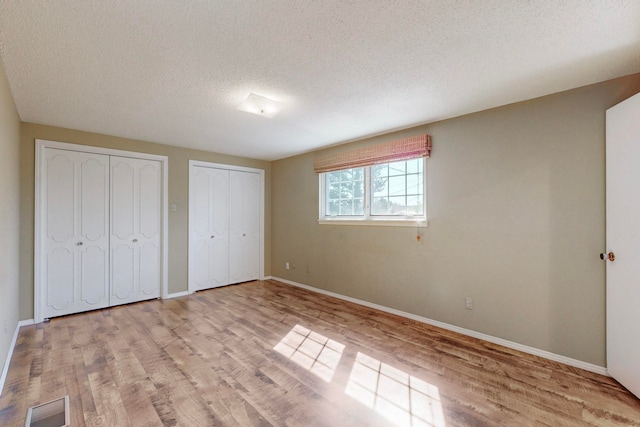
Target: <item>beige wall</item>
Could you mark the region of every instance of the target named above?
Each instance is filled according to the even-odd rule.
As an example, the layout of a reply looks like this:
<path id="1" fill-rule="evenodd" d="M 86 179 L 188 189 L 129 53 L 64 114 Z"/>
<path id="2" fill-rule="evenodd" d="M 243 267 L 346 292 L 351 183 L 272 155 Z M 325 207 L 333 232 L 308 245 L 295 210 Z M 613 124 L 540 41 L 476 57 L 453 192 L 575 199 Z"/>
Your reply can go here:
<path id="1" fill-rule="evenodd" d="M 262 161 L 139 141 L 61 128 L 27 123 L 22 123 L 20 160 L 21 194 L 20 212 L 22 220 L 20 230 L 21 237 L 20 256 L 20 315 L 23 320 L 33 318 L 33 285 L 34 173 L 35 139 L 43 139 L 110 148 L 164 155 L 169 157 L 169 203 L 177 204 L 177 212 L 169 212 L 169 293 L 187 291 L 188 256 L 188 160 L 197 160 L 256 168 L 265 170 L 265 275 L 270 275 L 271 215 L 271 163 Z"/>
<path id="2" fill-rule="evenodd" d="M 20 122 L 12 95 L 7 82 L 3 66 L 0 60 L 0 370 L 4 364 L 19 317 L 18 305 L 19 299 L 19 244 L 20 240 L 19 229 L 20 223 L 19 204 L 19 168 Z"/>
<path id="3" fill-rule="evenodd" d="M 427 164 L 429 224 L 420 243 L 413 228 L 327 225 L 318 225 L 318 179 L 312 168 L 313 156 L 326 150 L 273 162 L 272 227 L 272 275 L 495 336 L 594 364 L 605 366 L 605 269 L 597 254 L 605 249 L 605 110 L 640 90 L 640 73 L 632 76 L 411 129 L 351 144 L 363 145 L 426 132 L 432 135 L 434 147 Z M 474 310 L 464 310 L 464 297 L 473 297 Z M 297 264 L 295 270 L 284 269 L 286 261 Z"/>

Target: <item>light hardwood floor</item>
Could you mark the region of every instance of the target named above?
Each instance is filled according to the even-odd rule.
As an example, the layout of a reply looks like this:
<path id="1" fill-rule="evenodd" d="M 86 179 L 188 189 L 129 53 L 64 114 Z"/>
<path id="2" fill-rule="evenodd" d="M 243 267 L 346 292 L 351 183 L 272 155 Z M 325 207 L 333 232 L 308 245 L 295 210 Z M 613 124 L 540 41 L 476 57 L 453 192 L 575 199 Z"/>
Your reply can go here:
<path id="1" fill-rule="evenodd" d="M 155 300 L 60 318 L 21 329 L 0 403 L 0 426 L 23 426 L 27 407 L 69 394 L 72 426 L 181 426 L 254 425 L 299 426 L 427 426 L 434 427 L 507 425 L 512 426 L 546 425 L 553 426 L 640 426 L 640 402 L 612 379 L 517 351 L 273 281 L 263 281 L 220 288 L 166 301 Z"/>

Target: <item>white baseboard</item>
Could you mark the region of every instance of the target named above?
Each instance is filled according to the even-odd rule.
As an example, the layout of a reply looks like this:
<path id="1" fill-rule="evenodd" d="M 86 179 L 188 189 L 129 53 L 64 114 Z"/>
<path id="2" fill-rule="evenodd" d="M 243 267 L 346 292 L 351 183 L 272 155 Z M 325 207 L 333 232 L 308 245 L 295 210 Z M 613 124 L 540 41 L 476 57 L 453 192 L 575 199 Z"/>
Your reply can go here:
<path id="1" fill-rule="evenodd" d="M 185 296 L 189 295 L 189 293 L 188 291 L 184 291 L 182 292 L 172 293 L 167 295 L 165 299 L 171 299 Z"/>
<path id="2" fill-rule="evenodd" d="M 609 376 L 606 368 L 601 366 L 585 362 L 518 343 L 442 322 L 384 306 L 355 298 L 346 296 L 282 278 L 276 277 L 270 277 L 275 280 L 294 286 L 333 297 L 378 310 L 407 318 L 479 339 L 537 356 L 599 374 Z"/>
<path id="3" fill-rule="evenodd" d="M 271 276 L 265 276 L 265 277 L 260 280 L 268 280 L 275 279 Z"/>
<path id="4" fill-rule="evenodd" d="M 32 319 L 24 321 L 19 321 L 15 329 L 5 362 L 3 368 L 2 373 L 0 377 L 0 395 L 1 397 L 4 389 L 4 385 L 8 372 L 9 367 L 12 357 L 17 340 L 19 333 L 20 327 L 24 325 L 30 325 L 34 323 Z"/>

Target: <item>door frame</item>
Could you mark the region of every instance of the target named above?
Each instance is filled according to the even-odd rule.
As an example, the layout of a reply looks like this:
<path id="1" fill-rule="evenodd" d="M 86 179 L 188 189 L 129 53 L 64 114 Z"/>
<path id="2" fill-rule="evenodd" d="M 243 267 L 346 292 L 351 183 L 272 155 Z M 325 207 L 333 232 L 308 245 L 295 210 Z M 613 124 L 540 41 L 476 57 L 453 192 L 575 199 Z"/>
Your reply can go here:
<path id="1" fill-rule="evenodd" d="M 162 188 L 161 193 L 161 298 L 166 299 L 168 294 L 168 157 L 159 155 L 114 149 L 40 139 L 35 139 L 35 172 L 34 217 L 34 322 L 39 323 L 44 320 L 44 292 L 42 278 L 45 258 L 44 253 L 44 237 L 42 233 L 42 225 L 44 220 L 43 185 L 46 175 L 42 174 L 45 158 L 45 150 L 49 148 L 72 151 L 153 160 L 161 162 L 161 171 L 162 175 L 161 184 Z M 109 259 L 111 259 L 111 252 L 109 248 Z"/>
<path id="2" fill-rule="evenodd" d="M 188 192 L 189 204 L 189 212 L 188 216 L 189 220 L 188 231 L 188 293 L 191 294 L 196 291 L 196 287 L 193 281 L 193 263 L 194 263 L 192 247 L 193 242 L 192 239 L 193 216 L 194 214 L 192 194 L 192 187 L 194 167 L 203 167 L 221 169 L 231 171 L 235 171 L 255 173 L 259 175 L 260 182 L 259 203 L 259 280 L 264 280 L 264 255 L 265 251 L 264 244 L 264 232 L 265 228 L 264 224 L 265 218 L 264 210 L 265 206 L 265 171 L 262 169 L 225 164 L 208 162 L 195 160 L 189 160 L 189 188 Z"/>

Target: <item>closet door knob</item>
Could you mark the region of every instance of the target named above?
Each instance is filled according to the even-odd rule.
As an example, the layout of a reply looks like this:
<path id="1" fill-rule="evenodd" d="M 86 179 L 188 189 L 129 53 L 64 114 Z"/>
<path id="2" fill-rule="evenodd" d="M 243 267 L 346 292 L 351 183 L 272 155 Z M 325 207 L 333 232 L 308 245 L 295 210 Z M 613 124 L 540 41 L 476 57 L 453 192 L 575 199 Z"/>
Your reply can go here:
<path id="1" fill-rule="evenodd" d="M 77 242 L 76 245 L 78 246 L 82 246 L 83 244 L 83 242 Z"/>
<path id="2" fill-rule="evenodd" d="M 133 239 L 132 242 L 135 243 L 139 240 L 137 239 Z"/>
<path id="3" fill-rule="evenodd" d="M 212 234 L 210 238 L 212 239 L 215 238 L 214 234 L 213 236 Z"/>

